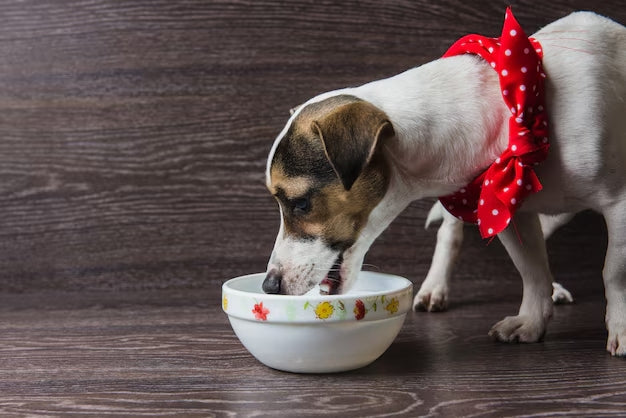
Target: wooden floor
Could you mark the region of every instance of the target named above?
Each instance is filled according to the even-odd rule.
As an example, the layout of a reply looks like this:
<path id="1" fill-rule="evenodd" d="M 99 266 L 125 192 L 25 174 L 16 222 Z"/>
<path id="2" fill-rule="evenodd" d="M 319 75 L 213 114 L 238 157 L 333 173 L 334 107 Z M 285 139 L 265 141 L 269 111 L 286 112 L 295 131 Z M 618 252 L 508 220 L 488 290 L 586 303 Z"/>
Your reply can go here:
<path id="1" fill-rule="evenodd" d="M 122 2 L 91 0 L 8 0 L 0 2 L 0 416 L 353 416 L 626 416 L 626 361 L 612 358 L 605 352 L 604 303 L 601 276 L 607 234 L 601 217 L 589 212 L 580 215 L 547 242 L 555 277 L 574 293 L 576 305 L 558 307 L 544 343 L 529 345 L 500 345 L 486 337 L 491 324 L 517 311 L 522 283 L 497 240 L 487 246 L 470 226 L 455 275 L 450 312 L 438 314 L 410 314 L 396 342 L 376 363 L 357 371 L 333 375 L 294 375 L 268 369 L 251 357 L 236 339 L 220 306 L 220 287 L 226 278 L 264 270 L 279 226 L 277 205 L 263 185 L 266 155 L 288 117 L 288 110 L 320 92 L 386 77 L 437 58 L 459 37 L 470 33 L 498 36 L 507 4 L 529 34 L 572 11 L 590 8 L 625 24 L 626 10 L 623 0 L 432 1 L 428 0 L 253 0 L 126 0 Z M 422 229 L 433 199 L 413 203 L 375 243 L 365 259 L 370 268 L 407 277 L 418 287 L 428 270 L 437 231 Z"/>
<path id="2" fill-rule="evenodd" d="M 516 276 L 458 284 L 455 303 L 448 313 L 410 313 L 400 334 L 388 351 L 370 366 L 351 372 L 327 375 L 297 375 L 268 369 L 253 358 L 237 340 L 221 310 L 218 288 L 200 292 L 155 291 L 126 294 L 94 293 L 67 294 L 49 293 L 0 299 L 0 412 L 10 415 L 155 416 L 240 416 L 244 417 L 311 416 L 361 417 L 378 416 L 498 417 L 507 416 L 624 416 L 626 412 L 626 362 L 606 354 L 602 287 L 599 279 L 571 290 L 578 292 L 576 305 L 558 306 L 544 343 L 525 345 L 493 343 L 485 333 L 497 319 L 515 312 L 520 294 Z"/>

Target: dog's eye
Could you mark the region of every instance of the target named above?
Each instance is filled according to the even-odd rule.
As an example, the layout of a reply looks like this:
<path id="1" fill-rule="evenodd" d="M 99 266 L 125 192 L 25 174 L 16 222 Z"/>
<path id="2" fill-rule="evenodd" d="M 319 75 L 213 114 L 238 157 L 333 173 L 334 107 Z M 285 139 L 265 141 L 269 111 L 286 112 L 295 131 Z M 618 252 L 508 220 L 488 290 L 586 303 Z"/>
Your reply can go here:
<path id="1" fill-rule="evenodd" d="M 292 201 L 294 214 L 298 215 L 302 215 L 307 213 L 309 212 L 311 208 L 310 199 L 307 197 L 303 197 L 301 198 L 297 198 Z"/>

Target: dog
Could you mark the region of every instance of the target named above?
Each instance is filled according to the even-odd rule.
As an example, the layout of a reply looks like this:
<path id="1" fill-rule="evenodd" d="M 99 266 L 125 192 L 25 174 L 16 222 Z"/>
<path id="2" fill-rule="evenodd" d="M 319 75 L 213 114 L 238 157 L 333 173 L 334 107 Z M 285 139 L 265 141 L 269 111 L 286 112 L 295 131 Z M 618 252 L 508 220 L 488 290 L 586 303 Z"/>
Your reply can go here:
<path id="1" fill-rule="evenodd" d="M 300 295 L 317 286 L 324 295 L 346 292 L 355 282 L 367 250 L 384 229 L 413 201 L 421 198 L 449 196 L 462 190 L 508 151 L 511 111 L 504 101 L 498 73 L 483 59 L 470 53 L 438 59 L 386 79 L 320 94 L 296 108 L 270 149 L 266 170 L 266 186 L 279 203 L 281 223 L 262 287 L 265 292 Z M 501 342 L 535 342 L 542 339 L 552 314 L 552 278 L 538 214 L 574 213 L 589 208 L 603 214 L 608 228 L 608 244 L 603 272 L 606 300 L 607 350 L 614 356 L 626 356 L 626 117 L 626 27 L 591 12 L 577 12 L 551 23 L 531 36 L 542 45 L 546 111 L 549 124 L 550 150 L 544 162 L 532 167 L 544 190 L 527 196 L 520 209 L 507 221 L 516 224 L 497 233 L 523 280 L 523 295 L 519 312 L 496 323 L 489 334 Z"/>
<path id="2" fill-rule="evenodd" d="M 459 254 L 464 235 L 463 228 L 465 224 L 445 210 L 441 203 L 437 202 L 431 208 L 427 217 L 425 226 L 426 230 L 435 222 L 442 222 L 437 232 L 437 238 L 430 268 L 414 299 L 413 309 L 417 311 L 438 312 L 446 310 L 448 306 L 450 282 L 454 265 Z M 555 215 L 538 214 L 544 239 L 546 240 L 559 228 L 571 220 L 576 215 L 571 213 L 566 213 Z M 552 299 L 554 304 L 567 304 L 575 302 L 571 293 L 558 282 L 552 282 Z"/>

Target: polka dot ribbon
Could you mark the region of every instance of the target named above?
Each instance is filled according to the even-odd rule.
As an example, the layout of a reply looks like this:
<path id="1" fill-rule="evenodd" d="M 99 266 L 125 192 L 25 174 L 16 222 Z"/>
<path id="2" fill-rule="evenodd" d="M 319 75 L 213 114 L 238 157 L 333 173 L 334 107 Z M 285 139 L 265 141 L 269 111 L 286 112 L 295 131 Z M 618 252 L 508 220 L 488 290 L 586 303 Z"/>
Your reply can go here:
<path id="1" fill-rule="evenodd" d="M 449 212 L 463 221 L 478 224 L 482 238 L 492 237 L 508 227 L 515 211 L 528 196 L 543 189 L 532 167 L 545 159 L 548 151 L 548 124 L 545 106 L 544 83 L 545 74 L 542 67 L 542 48 L 539 42 L 532 38 L 528 38 L 513 15 L 511 9 L 507 8 L 501 38 L 489 38 L 478 35 L 468 35 L 457 41 L 443 56 L 448 57 L 467 53 L 480 55 L 498 72 L 503 98 L 512 115 L 509 121 L 509 145 L 490 167 L 464 188 L 448 196 L 440 197 L 440 201 Z"/>

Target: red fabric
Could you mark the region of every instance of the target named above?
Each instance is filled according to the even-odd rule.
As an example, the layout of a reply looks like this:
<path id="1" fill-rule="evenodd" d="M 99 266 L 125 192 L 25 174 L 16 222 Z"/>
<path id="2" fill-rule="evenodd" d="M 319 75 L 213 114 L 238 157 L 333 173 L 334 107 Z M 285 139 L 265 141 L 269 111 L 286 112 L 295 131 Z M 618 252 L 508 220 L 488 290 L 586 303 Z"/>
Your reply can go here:
<path id="1" fill-rule="evenodd" d="M 509 121 L 509 141 L 508 146 L 490 167 L 465 187 L 451 195 L 441 197 L 440 201 L 448 211 L 463 221 L 478 224 L 480 232 L 483 238 L 491 237 L 502 231 L 509 225 L 514 213 L 528 195 L 543 189 L 532 167 L 545 159 L 548 151 L 548 124 L 545 106 L 544 81 L 545 75 L 543 71 L 541 59 L 543 55 L 542 48 L 538 41 L 527 37 L 509 8 L 507 8 L 501 38 L 489 38 L 478 35 L 468 35 L 456 42 L 443 56 L 447 57 L 468 53 L 480 55 L 498 72 L 503 98 L 512 115 Z"/>

